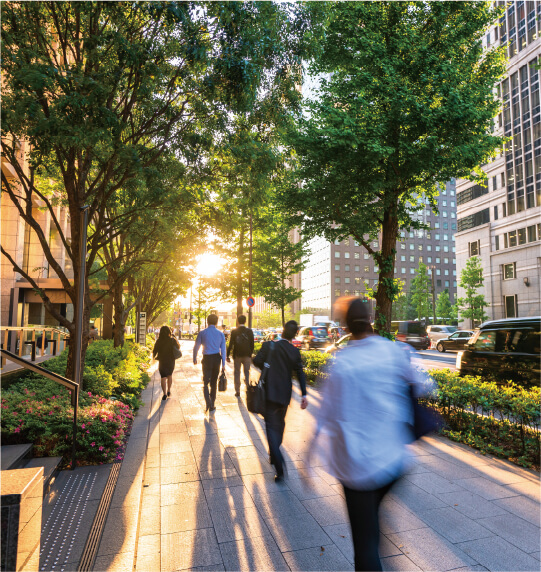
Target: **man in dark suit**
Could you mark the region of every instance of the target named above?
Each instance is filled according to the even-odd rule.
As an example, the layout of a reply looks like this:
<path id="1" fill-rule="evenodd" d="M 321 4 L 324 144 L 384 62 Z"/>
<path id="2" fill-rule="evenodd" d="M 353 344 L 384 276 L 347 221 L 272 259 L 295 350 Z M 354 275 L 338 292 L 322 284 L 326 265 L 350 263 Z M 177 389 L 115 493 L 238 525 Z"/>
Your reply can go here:
<path id="1" fill-rule="evenodd" d="M 246 316 L 240 314 L 237 319 L 239 326 L 231 332 L 230 342 L 227 351 L 227 361 L 230 362 L 230 354 L 233 353 L 234 367 L 234 376 L 235 396 L 240 397 L 240 385 L 241 367 L 243 368 L 246 387 L 249 386 L 251 361 L 254 347 L 254 337 L 252 329 L 245 327 Z"/>
<path id="2" fill-rule="evenodd" d="M 306 388 L 306 381 L 299 349 L 292 345 L 291 341 L 297 332 L 298 326 L 294 320 L 286 323 L 280 340 L 265 342 L 258 353 L 253 359 L 253 363 L 261 369 L 269 367 L 265 385 L 266 401 L 265 423 L 270 454 L 270 460 L 276 469 L 275 481 L 282 481 L 284 472 L 284 460 L 280 449 L 285 428 L 285 418 L 292 394 L 292 372 L 296 372 L 302 394 L 301 409 L 305 409 L 307 405 Z"/>

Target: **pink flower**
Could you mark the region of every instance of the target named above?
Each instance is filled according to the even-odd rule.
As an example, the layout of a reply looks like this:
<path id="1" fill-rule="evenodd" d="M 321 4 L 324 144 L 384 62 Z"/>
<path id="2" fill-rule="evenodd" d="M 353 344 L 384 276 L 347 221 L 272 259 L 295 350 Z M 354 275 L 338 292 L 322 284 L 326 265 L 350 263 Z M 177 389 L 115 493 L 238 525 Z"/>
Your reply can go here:
<path id="1" fill-rule="evenodd" d="M 99 451 L 101 451 L 105 448 L 102 446 L 101 446 L 99 447 Z"/>
<path id="2" fill-rule="evenodd" d="M 20 431 L 20 427 L 16 427 L 14 430 L 15 433 L 19 433 Z"/>
<path id="3" fill-rule="evenodd" d="M 121 445 L 121 441 L 117 440 L 115 442 L 116 445 Z"/>
<path id="4" fill-rule="evenodd" d="M 88 434 L 91 432 L 88 430 L 85 432 Z"/>
<path id="5" fill-rule="evenodd" d="M 85 429 L 85 424 L 83 423 L 81 427 L 83 428 L 81 429 Z"/>
<path id="6" fill-rule="evenodd" d="M 91 447 L 94 447 L 95 446 L 95 442 L 92 442 L 91 445 Z"/>
<path id="7" fill-rule="evenodd" d="M 92 393 L 90 392 L 87 393 L 89 394 L 87 395 L 92 396 Z"/>
<path id="8" fill-rule="evenodd" d="M 49 415 L 53 415 L 53 411 L 51 411 L 50 410 Z"/>

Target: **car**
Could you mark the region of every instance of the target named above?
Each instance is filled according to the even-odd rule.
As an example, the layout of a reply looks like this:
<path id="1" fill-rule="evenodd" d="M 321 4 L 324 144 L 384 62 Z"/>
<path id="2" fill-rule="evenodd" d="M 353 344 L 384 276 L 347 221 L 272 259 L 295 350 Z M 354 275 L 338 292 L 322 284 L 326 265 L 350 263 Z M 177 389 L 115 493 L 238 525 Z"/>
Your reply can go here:
<path id="1" fill-rule="evenodd" d="M 263 341 L 277 341 L 281 339 L 282 339 L 281 333 L 276 332 L 268 334 Z M 294 338 L 291 342 L 294 346 L 300 349 L 302 345 L 300 341 L 299 341 Z"/>
<path id="2" fill-rule="evenodd" d="M 406 343 L 417 349 L 425 350 L 431 345 L 424 325 L 418 321 L 391 321 L 391 331 L 395 336 L 396 340 L 402 342 Z"/>
<path id="3" fill-rule="evenodd" d="M 440 339 L 437 343 L 436 348 L 439 352 L 444 352 L 450 350 L 462 350 L 471 337 L 473 336 L 474 332 L 469 330 L 459 330 L 450 335 L 449 337 Z"/>
<path id="4" fill-rule="evenodd" d="M 430 325 L 426 328 L 430 342 L 436 342 L 441 339 L 448 337 L 459 329 L 455 326 L 447 325 Z"/>
<path id="5" fill-rule="evenodd" d="M 351 338 L 351 334 L 347 334 L 341 337 L 341 338 L 330 345 L 325 349 L 325 353 L 328 353 L 332 355 L 334 353 L 340 349 L 341 349 L 347 346 Z"/>
<path id="6" fill-rule="evenodd" d="M 511 318 L 485 322 L 475 331 L 463 350 L 457 354 L 456 367 L 460 374 L 482 375 L 484 379 L 490 379 L 502 384 L 512 381 L 525 387 L 538 386 L 541 372 L 540 359 L 541 317 Z"/>
<path id="7" fill-rule="evenodd" d="M 316 349 L 322 349 L 326 347 L 331 340 L 326 327 L 322 326 L 310 326 L 301 328 L 296 338 L 295 339 L 299 341 L 305 350 Z"/>
<path id="8" fill-rule="evenodd" d="M 262 330 L 254 329 L 253 332 L 254 336 L 254 340 L 255 342 L 259 342 L 262 341 L 265 336 Z"/>
<path id="9" fill-rule="evenodd" d="M 344 328 L 340 327 L 332 327 L 328 328 L 328 333 L 333 341 L 337 341 L 345 335 L 346 335 L 346 331 Z"/>

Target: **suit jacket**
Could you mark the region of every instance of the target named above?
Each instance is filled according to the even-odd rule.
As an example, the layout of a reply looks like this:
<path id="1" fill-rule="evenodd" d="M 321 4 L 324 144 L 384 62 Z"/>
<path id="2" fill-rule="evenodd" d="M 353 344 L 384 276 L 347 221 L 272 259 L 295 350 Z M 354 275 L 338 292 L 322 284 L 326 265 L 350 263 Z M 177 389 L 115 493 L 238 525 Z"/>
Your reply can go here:
<path id="1" fill-rule="evenodd" d="M 253 359 L 253 364 L 262 369 L 269 356 L 270 350 L 270 344 L 273 344 L 273 349 L 269 364 L 270 366 L 266 381 L 266 399 L 283 405 L 288 405 L 291 399 L 292 389 L 292 372 L 296 372 L 303 397 L 306 395 L 306 379 L 303 367 L 300 351 L 284 338 L 276 342 L 264 342 L 259 352 Z"/>
<path id="2" fill-rule="evenodd" d="M 248 328 L 242 325 L 232 331 L 229 344 L 227 351 L 227 357 L 229 357 L 232 350 L 233 358 L 240 357 L 251 357 L 253 353 L 254 345 L 254 335 L 252 329 Z M 240 333 L 244 333 L 247 337 L 249 341 L 250 345 L 249 353 L 245 355 L 241 355 L 238 350 L 236 342 L 237 337 Z"/>

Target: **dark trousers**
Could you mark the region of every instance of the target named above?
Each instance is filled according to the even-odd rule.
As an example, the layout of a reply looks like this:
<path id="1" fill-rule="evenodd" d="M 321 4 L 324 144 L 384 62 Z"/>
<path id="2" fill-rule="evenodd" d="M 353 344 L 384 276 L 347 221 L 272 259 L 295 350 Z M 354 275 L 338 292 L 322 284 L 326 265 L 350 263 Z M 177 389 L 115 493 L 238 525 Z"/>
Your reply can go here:
<path id="1" fill-rule="evenodd" d="M 382 571 L 379 553 L 379 539 L 380 535 L 379 524 L 379 507 L 381 502 L 394 483 L 394 481 L 381 488 L 369 491 L 361 490 L 352 490 L 343 485 L 353 539 L 356 571 Z"/>
<path id="2" fill-rule="evenodd" d="M 287 411 L 287 405 L 285 405 L 270 401 L 266 401 L 266 409 L 264 417 L 265 418 L 266 430 L 269 447 L 271 462 L 275 467 L 277 476 L 283 475 L 284 469 L 284 460 L 280 448 L 282 443 L 285 426 L 285 418 Z"/>
<path id="3" fill-rule="evenodd" d="M 203 355 L 202 364 L 204 391 L 204 395 L 207 409 L 213 409 L 215 403 L 217 388 L 217 382 L 220 370 L 221 356 L 218 352 L 217 354 L 213 354 Z M 210 395 L 209 392 L 209 383 L 210 385 Z"/>

